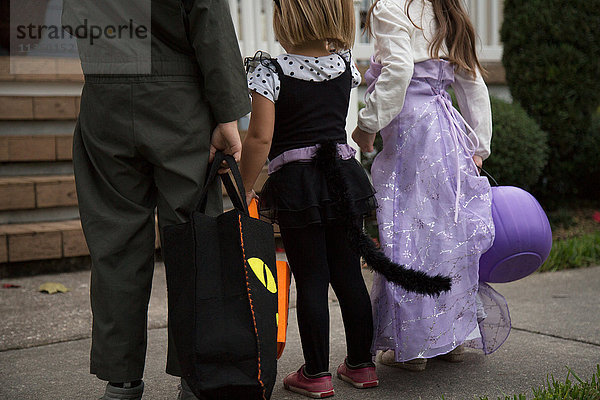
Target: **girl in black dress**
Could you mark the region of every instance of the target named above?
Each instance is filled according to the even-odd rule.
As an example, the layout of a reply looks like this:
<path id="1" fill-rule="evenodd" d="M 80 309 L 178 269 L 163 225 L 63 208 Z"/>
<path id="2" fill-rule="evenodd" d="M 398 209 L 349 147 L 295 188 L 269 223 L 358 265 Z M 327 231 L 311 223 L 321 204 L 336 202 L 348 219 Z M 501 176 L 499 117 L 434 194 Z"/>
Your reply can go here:
<path id="1" fill-rule="evenodd" d="M 288 260 L 296 282 L 298 323 L 306 365 L 284 379 L 284 388 L 312 397 L 328 397 L 334 394 L 329 367 L 329 329 L 328 288 L 331 283 L 339 301 L 345 326 L 348 356 L 337 370 L 338 377 L 359 388 L 378 386 L 378 381 L 370 350 L 373 333 L 372 315 L 368 292 L 361 273 L 360 256 L 351 246 L 346 234 L 348 219 L 355 225 L 362 226 L 362 218 L 375 208 L 374 192 L 364 170 L 354 157 L 354 151 L 346 142 L 345 121 L 348 109 L 351 88 L 361 81 L 347 49 L 351 47 L 354 36 L 353 0 L 309 0 L 305 1 L 281 0 L 274 6 L 274 27 L 278 40 L 288 52 L 275 58 L 255 56 L 256 67 L 249 73 L 248 80 L 252 95 L 253 110 L 247 136 L 243 145 L 241 168 L 245 188 L 252 188 L 265 162 L 269 158 L 269 178 L 262 189 L 260 199 L 260 214 L 279 224 Z M 354 211 L 350 217 L 342 206 L 340 194 L 330 183 L 332 177 L 323 172 L 328 160 L 336 163 L 343 179 L 349 182 L 347 199 Z M 246 194 L 249 201 L 256 196 L 252 190 Z"/>

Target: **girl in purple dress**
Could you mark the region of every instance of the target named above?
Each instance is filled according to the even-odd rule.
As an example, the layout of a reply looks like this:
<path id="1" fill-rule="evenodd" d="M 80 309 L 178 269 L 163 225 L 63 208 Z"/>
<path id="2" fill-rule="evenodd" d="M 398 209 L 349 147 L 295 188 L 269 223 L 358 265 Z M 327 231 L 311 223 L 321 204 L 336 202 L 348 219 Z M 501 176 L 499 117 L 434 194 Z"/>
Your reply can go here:
<path id="1" fill-rule="evenodd" d="M 381 245 L 384 253 L 395 262 L 430 275 L 440 274 L 452 277 L 452 290 L 436 298 L 410 293 L 376 275 L 371 296 L 374 321 L 374 350 L 382 350 L 377 357 L 380 362 L 413 370 L 425 370 L 427 359 L 439 356 L 448 361 L 462 361 L 464 344 L 482 349 L 486 354 L 493 352 L 504 342 L 510 330 L 510 319 L 504 298 L 478 279 L 479 257 L 492 245 L 495 233 L 491 212 L 491 193 L 488 179 L 478 176 L 483 160 L 489 156 L 492 129 L 489 95 L 481 74 L 482 69 L 476 55 L 474 30 L 460 0 L 377 0 L 369 12 L 368 31 L 375 37 L 375 52 L 366 76 L 369 94 L 353 137 L 363 151 L 372 151 L 375 133 L 380 131 L 383 138 L 383 150 L 375 159 L 371 171 L 379 207 L 377 213 Z M 447 90 L 452 85 L 463 116 L 453 106 Z"/>

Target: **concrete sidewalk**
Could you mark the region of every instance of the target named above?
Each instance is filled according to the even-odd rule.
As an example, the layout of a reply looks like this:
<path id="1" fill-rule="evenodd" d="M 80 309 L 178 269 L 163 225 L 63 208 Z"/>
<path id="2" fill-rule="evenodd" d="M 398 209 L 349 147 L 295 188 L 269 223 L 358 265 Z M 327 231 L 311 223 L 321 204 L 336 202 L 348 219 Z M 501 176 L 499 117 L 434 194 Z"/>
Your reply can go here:
<path id="1" fill-rule="evenodd" d="M 416 373 L 379 365 L 380 388 L 357 390 L 334 378 L 337 399 L 450 399 L 470 399 L 486 396 L 494 399 L 502 394 L 531 393 L 531 388 L 543 385 L 548 375 L 564 381 L 568 366 L 583 379 L 589 379 L 600 361 L 600 266 L 563 272 L 537 274 L 513 283 L 493 286 L 508 299 L 514 328 L 507 342 L 494 354 L 487 357 L 473 350 L 468 350 L 466 361 L 460 364 L 451 364 L 435 360 L 429 363 L 426 372 Z M 0 282 L 18 284 L 21 288 L 0 290 L 0 399 L 98 399 L 105 385 L 88 373 L 91 318 L 89 307 L 89 272 L 71 273 L 5 280 Z M 166 289 L 163 266 L 157 263 L 149 315 L 149 340 L 145 379 L 146 387 L 144 399 L 176 399 L 178 381 L 164 373 L 166 354 Z M 303 363 L 292 293 L 288 344 L 278 366 L 279 374 L 272 399 L 300 399 L 305 398 L 282 389 L 281 379 Z M 331 295 L 331 372 L 345 357 L 345 341 L 339 306 Z M 38 285 L 47 281 L 60 282 L 72 290 L 65 294 L 48 295 L 37 292 Z M 365 271 L 365 277 L 370 284 L 371 274 Z"/>

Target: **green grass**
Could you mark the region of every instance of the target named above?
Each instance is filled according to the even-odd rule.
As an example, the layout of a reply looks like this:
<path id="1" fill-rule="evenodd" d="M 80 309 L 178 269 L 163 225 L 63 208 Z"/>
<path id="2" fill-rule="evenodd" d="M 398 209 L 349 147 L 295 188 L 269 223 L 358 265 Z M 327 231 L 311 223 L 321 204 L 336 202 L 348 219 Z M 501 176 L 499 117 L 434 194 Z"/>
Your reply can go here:
<path id="1" fill-rule="evenodd" d="M 577 376 L 572 370 L 568 368 L 568 373 L 565 382 L 555 380 L 553 376 L 546 379 L 546 385 L 533 389 L 533 397 L 528 398 L 525 394 L 521 394 L 510 396 L 498 397 L 498 400 L 566 400 L 600 400 L 600 365 L 596 365 L 597 370 L 593 375 L 591 381 L 584 381 Z M 489 400 L 489 397 L 480 397 L 480 400 Z"/>
<path id="2" fill-rule="evenodd" d="M 566 269 L 578 268 L 593 265 L 600 264 L 600 231 L 597 231 L 579 236 L 560 240 L 554 240 L 551 252 L 547 260 L 539 271 L 556 271 Z"/>

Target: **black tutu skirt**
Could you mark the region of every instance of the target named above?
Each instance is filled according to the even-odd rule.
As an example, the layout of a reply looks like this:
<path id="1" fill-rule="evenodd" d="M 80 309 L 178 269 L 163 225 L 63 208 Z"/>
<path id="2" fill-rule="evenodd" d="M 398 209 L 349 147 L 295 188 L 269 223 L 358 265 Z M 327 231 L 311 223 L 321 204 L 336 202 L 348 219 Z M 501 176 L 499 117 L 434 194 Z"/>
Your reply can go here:
<path id="1" fill-rule="evenodd" d="M 370 215 L 377 207 L 374 190 L 365 171 L 356 159 L 352 158 L 347 160 L 337 159 L 340 172 L 346 185 L 347 203 L 348 207 L 343 207 L 335 189 L 331 187 L 332 183 L 325 172 L 319 169 L 315 160 L 291 162 L 285 165 L 269 176 L 260 193 L 260 215 L 272 223 L 276 223 L 285 228 L 299 228 L 314 224 L 325 224 L 334 223 L 338 220 L 356 219 Z M 350 209 L 352 215 L 348 215 Z"/>

